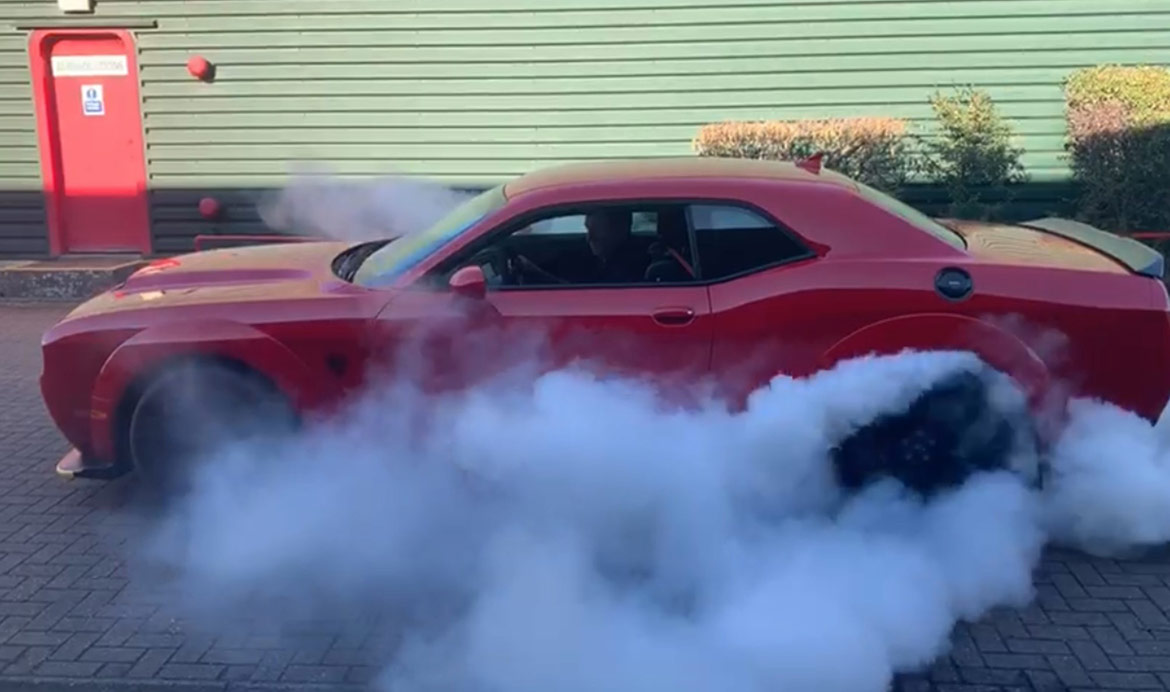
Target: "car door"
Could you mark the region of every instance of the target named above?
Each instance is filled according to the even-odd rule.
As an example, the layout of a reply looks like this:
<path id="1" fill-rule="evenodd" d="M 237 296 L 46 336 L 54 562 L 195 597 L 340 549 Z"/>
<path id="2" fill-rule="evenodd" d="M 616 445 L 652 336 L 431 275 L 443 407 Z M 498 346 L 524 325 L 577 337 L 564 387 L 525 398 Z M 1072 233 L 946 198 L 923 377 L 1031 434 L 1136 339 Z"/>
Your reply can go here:
<path id="1" fill-rule="evenodd" d="M 709 373 L 713 326 L 708 290 L 696 279 L 659 284 L 644 279 L 618 283 L 587 280 L 588 270 L 573 266 L 592 260 L 583 217 L 598 204 L 566 210 L 529 214 L 516 227 L 487 232 L 490 243 L 477 245 L 452 258 L 429 283 L 434 289 L 410 292 L 390 302 L 378 321 L 399 332 L 423 314 L 431 317 L 425 344 L 415 355 L 415 367 L 426 368 L 430 382 L 443 388 L 464 387 L 512 367 L 542 372 L 576 365 L 603 375 L 653 381 L 659 386 L 678 390 L 704 378 Z M 513 254 L 522 254 L 547 271 L 567 278 L 564 283 L 532 282 L 508 284 L 488 270 L 489 286 L 481 305 L 461 303 L 447 291 L 443 277 L 473 262 L 492 247 L 507 247 Z M 632 219 L 632 241 L 648 253 L 651 245 L 661 242 L 657 226 L 661 205 L 643 209 L 627 207 Z M 446 316 L 447 328 L 437 328 L 435 316 Z"/>
<path id="2" fill-rule="evenodd" d="M 724 395 L 742 406 L 749 393 L 780 373 L 796 376 L 810 373 L 823 349 L 820 325 L 833 303 L 833 293 L 816 290 L 820 268 L 815 253 L 765 211 L 736 202 L 711 201 L 687 206 L 687 220 L 695 241 L 699 270 L 709 289 L 713 327 L 712 368 Z"/>

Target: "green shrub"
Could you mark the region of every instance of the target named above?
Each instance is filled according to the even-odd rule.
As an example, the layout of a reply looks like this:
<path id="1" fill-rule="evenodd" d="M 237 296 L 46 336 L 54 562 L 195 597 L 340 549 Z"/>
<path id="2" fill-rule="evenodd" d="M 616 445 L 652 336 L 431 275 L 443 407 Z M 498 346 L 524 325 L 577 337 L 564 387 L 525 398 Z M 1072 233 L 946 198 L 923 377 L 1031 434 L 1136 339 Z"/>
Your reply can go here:
<path id="1" fill-rule="evenodd" d="M 919 163 L 928 178 L 944 187 L 950 202 L 949 214 L 958 218 L 987 219 L 998 216 L 1003 204 L 1010 198 L 1012 186 L 1023 182 L 1028 178 L 1020 161 L 1023 150 L 1014 146 L 1012 127 L 1001 117 L 989 93 L 972 88 L 963 88 L 948 96 L 936 91 L 930 99 L 938 130 L 930 137 L 921 139 L 923 150 Z"/>
<path id="2" fill-rule="evenodd" d="M 693 141 L 694 151 L 701 156 L 780 160 L 797 160 L 823 151 L 825 166 L 879 189 L 892 192 L 900 188 L 908 178 L 911 157 L 906 138 L 906 125 L 904 121 L 890 118 L 866 117 L 841 119 L 713 123 L 702 127 Z"/>
<path id="3" fill-rule="evenodd" d="M 1170 69 L 1150 66 L 1119 66 L 1107 65 L 1076 71 L 1065 83 L 1068 128 L 1066 146 L 1078 192 L 1079 215 L 1088 222 L 1115 231 L 1170 230 Z"/>

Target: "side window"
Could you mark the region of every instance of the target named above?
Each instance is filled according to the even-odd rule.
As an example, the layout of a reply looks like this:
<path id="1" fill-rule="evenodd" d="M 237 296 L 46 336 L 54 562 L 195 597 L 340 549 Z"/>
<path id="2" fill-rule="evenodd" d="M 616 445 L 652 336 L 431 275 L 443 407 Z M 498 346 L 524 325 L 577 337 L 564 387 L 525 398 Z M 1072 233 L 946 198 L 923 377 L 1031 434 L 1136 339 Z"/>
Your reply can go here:
<path id="1" fill-rule="evenodd" d="M 719 279 L 807 256 L 810 252 L 791 235 L 763 216 L 749 209 L 731 205 L 695 204 L 688 207 L 688 221 L 694 232 L 703 279 Z"/>
<path id="2" fill-rule="evenodd" d="M 686 224 L 685 206 L 681 204 L 631 205 L 591 204 L 552 213 L 530 221 L 469 250 L 467 254 L 437 269 L 436 284 L 460 267 L 472 264 L 481 266 L 490 286 L 504 288 L 537 288 L 597 285 L 609 286 L 689 283 L 696 280 Z"/>
<path id="3" fill-rule="evenodd" d="M 572 214 L 546 218 L 535 222 L 519 230 L 513 235 L 517 236 L 565 234 L 574 234 L 585 235 L 585 214 Z M 654 211 L 633 211 L 631 215 L 631 234 L 635 236 L 649 237 L 657 234 L 658 226 L 658 214 Z"/>
<path id="4" fill-rule="evenodd" d="M 585 235 L 584 215 L 580 214 L 573 215 L 559 216 L 539 220 L 517 231 L 513 236 L 562 235 L 574 234 Z"/>

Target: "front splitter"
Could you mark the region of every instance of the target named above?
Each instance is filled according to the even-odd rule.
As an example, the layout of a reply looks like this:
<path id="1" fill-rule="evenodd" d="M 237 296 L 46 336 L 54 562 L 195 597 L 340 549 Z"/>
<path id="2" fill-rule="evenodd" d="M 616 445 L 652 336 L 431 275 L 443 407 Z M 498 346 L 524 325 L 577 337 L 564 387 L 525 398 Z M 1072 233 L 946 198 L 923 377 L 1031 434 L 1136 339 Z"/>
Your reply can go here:
<path id="1" fill-rule="evenodd" d="M 73 448 L 62 457 L 57 463 L 55 469 L 58 475 L 66 479 L 83 478 L 107 478 L 117 474 L 118 468 L 114 465 L 96 465 L 86 459 L 79 450 Z"/>

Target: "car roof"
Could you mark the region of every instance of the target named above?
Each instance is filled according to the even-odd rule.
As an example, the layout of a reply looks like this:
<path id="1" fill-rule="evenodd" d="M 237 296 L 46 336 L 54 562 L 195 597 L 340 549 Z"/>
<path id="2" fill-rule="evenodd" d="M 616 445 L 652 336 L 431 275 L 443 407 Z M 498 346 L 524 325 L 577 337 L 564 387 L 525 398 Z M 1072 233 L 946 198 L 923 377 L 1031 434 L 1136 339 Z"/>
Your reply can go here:
<path id="1" fill-rule="evenodd" d="M 510 181 L 504 187 L 505 197 L 512 198 L 533 191 L 546 188 L 601 183 L 620 183 L 635 180 L 645 181 L 687 178 L 735 179 L 761 179 L 826 184 L 855 189 L 855 183 L 847 177 L 831 170 L 823 169 L 818 173 L 803 169 L 790 161 L 757 160 L 749 159 L 688 156 L 613 160 L 564 164 L 535 170 Z"/>

